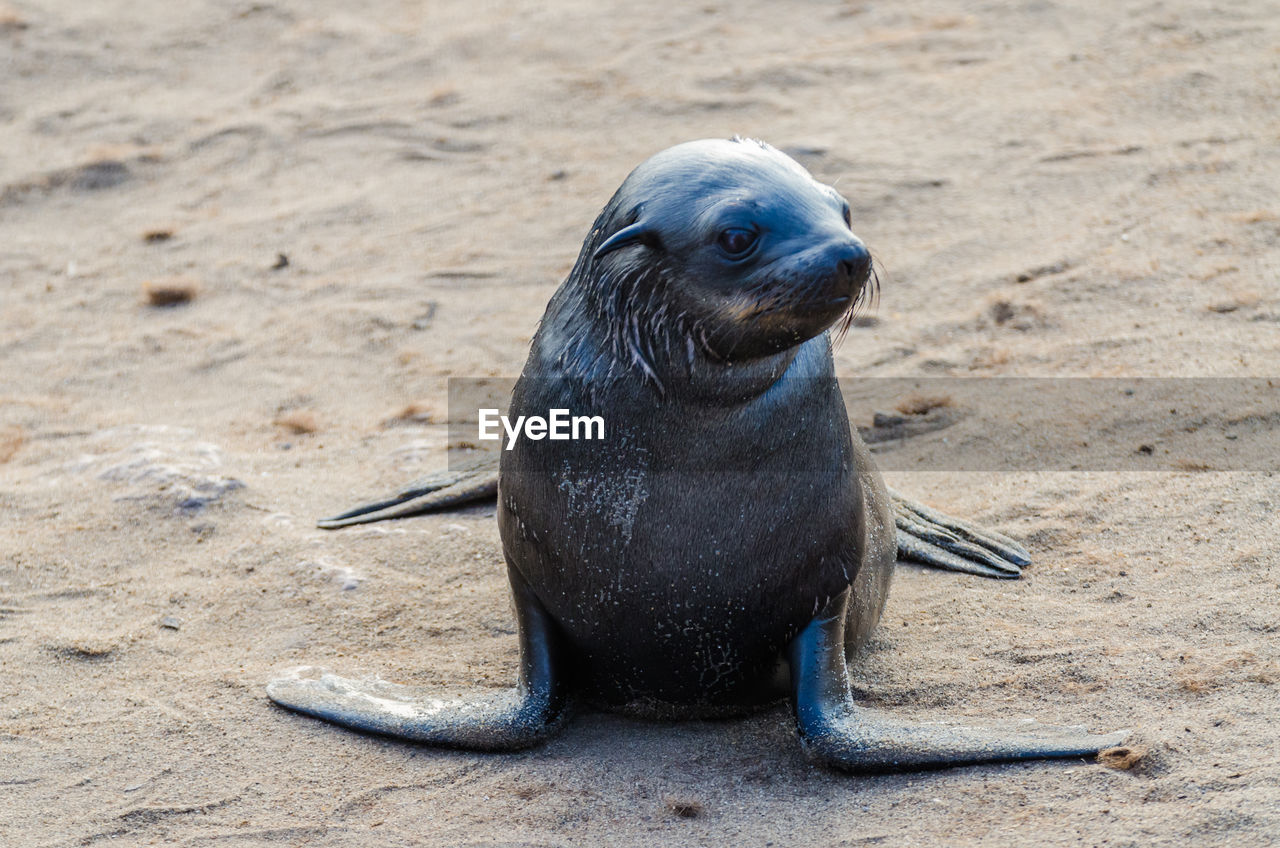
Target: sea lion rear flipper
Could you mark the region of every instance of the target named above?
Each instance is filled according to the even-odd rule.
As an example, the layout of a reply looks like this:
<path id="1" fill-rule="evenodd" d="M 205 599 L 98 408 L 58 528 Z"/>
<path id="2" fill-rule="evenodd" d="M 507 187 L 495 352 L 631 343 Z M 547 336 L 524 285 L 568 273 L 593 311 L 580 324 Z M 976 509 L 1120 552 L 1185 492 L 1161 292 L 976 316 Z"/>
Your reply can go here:
<path id="1" fill-rule="evenodd" d="M 337 516 L 317 521 L 317 528 L 334 529 L 347 526 L 427 513 L 493 498 L 497 492 L 498 467 L 496 458 L 487 454 L 473 463 L 435 473 L 415 482 L 389 498 L 356 507 Z"/>
<path id="2" fill-rule="evenodd" d="M 1031 563 L 1030 555 L 1020 544 L 998 532 L 981 528 L 928 507 L 890 490 L 898 533 L 898 558 L 919 562 L 935 567 L 996 578 L 1018 578 L 1022 568 Z"/>
<path id="3" fill-rule="evenodd" d="M 828 766 L 857 773 L 925 770 L 972 764 L 1049 758 L 1092 757 L 1102 749 L 1118 745 L 1124 738 L 1124 732 L 1096 736 L 1077 729 L 1035 725 L 1014 730 L 905 722 L 853 702 L 848 686 L 844 634 L 849 595 L 848 590 L 835 600 L 788 646 L 793 701 L 799 733 L 808 756 Z"/>
<path id="4" fill-rule="evenodd" d="M 530 747 L 547 739 L 567 716 L 568 690 L 561 659 L 562 639 L 555 623 L 514 568 L 510 570 L 520 643 L 521 666 L 518 687 L 500 692 L 450 700 L 434 697 L 419 688 L 382 682 L 349 680 L 317 669 L 303 668 L 268 683 L 267 694 L 276 704 L 357 730 L 443 747 L 488 751 L 510 751 Z"/>

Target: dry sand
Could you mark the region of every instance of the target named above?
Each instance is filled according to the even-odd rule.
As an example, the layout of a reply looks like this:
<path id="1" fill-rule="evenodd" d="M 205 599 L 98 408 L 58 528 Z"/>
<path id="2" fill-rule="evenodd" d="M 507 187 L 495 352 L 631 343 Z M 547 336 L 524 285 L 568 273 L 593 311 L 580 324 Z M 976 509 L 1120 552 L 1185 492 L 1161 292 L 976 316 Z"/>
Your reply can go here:
<path id="1" fill-rule="evenodd" d="M 5 846 L 138 845 L 1266 845 L 1280 841 L 1280 628 L 1276 476 L 1265 472 L 893 473 L 894 486 L 1027 540 L 1038 562 L 1012 584 L 902 567 L 879 637 L 854 670 L 858 692 L 902 715 L 1132 727 L 1146 755 L 1127 771 L 1074 760 L 859 779 L 814 768 L 802 756 L 784 709 L 736 722 L 656 724 L 585 714 L 545 748 L 514 757 L 443 752 L 359 736 L 272 707 L 262 685 L 276 670 L 306 662 L 449 689 L 506 684 L 516 650 L 491 508 L 326 534 L 310 522 L 441 465 L 446 376 L 514 375 L 545 302 L 570 265 L 596 212 L 631 167 L 658 149 L 686 139 L 747 133 L 789 150 L 852 200 L 856 228 L 887 270 L 876 325 L 854 329 L 836 354 L 842 376 L 1274 376 L 1280 373 L 1280 4 L 1003 2 L 725 3 L 227 2 L 7 1 L 0 8 L 0 840 Z"/>

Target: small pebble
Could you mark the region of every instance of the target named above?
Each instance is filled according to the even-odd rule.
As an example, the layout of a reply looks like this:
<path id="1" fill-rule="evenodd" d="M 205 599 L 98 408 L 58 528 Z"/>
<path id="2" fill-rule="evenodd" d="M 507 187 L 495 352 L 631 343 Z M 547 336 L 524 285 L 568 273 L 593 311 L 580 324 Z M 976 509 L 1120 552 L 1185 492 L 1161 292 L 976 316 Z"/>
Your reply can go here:
<path id="1" fill-rule="evenodd" d="M 301 435 L 315 433 L 320 427 L 314 414 L 306 411 L 297 411 L 282 415 L 276 418 L 273 423 L 296 435 Z"/>
<path id="2" fill-rule="evenodd" d="M 192 279 L 180 277 L 144 283 L 143 290 L 144 297 L 148 305 L 155 307 L 169 307 L 188 303 L 196 297 L 199 291 L 199 285 Z"/>
<path id="3" fill-rule="evenodd" d="M 1101 750 L 1097 756 L 1098 762 L 1106 767 L 1119 770 L 1131 770 L 1140 763 L 1146 753 L 1146 749 L 1136 746 L 1121 746 Z"/>
<path id="4" fill-rule="evenodd" d="M 668 798 L 665 803 L 668 809 L 679 818 L 695 818 L 703 812 L 703 807 L 701 803 L 695 800 L 689 799 L 682 799 Z"/>

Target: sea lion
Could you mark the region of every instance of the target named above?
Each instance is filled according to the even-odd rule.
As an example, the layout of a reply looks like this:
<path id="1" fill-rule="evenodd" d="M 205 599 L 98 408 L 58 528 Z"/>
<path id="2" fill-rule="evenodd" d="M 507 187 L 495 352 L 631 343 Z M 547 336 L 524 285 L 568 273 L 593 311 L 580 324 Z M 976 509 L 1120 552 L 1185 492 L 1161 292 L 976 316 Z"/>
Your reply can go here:
<path id="1" fill-rule="evenodd" d="M 829 331 L 871 295 L 875 282 L 870 255 L 852 231 L 848 202 L 790 158 L 762 142 L 737 139 L 692 141 L 658 153 L 635 169 L 600 213 L 571 273 L 549 302 L 511 401 L 511 416 L 563 408 L 608 419 L 616 435 L 606 443 L 523 439 L 501 456 L 497 514 L 516 613 L 521 659 L 518 686 L 499 695 L 446 702 L 411 688 L 304 670 L 271 682 L 268 696 L 283 706 L 354 728 L 440 746 L 511 751 L 541 742 L 559 726 L 576 700 L 632 714 L 665 717 L 733 715 L 790 697 L 804 750 L 821 764 L 856 772 L 906 770 L 995 761 L 1091 755 L 1123 738 L 1055 728 L 1026 732 L 905 723 L 856 704 L 849 691 L 845 659 L 866 641 L 884 609 L 903 523 L 864 444 L 850 428 L 834 374 Z M 1018 546 L 951 522 L 952 538 L 998 558 L 1026 561 Z M 450 487 L 438 487 L 341 515 L 328 526 L 380 518 Z M 452 497 L 490 484 L 463 474 Z M 929 513 L 907 518 L 929 536 Z"/>

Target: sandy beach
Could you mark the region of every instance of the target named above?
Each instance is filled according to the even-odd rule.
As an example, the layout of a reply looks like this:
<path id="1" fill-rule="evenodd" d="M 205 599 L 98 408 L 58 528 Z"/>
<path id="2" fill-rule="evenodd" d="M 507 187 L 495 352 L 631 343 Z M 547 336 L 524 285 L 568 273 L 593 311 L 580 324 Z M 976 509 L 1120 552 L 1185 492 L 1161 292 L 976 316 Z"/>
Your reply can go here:
<path id="1" fill-rule="evenodd" d="M 769 140 L 844 194 L 881 271 L 880 301 L 835 350 L 840 378 L 1251 378 L 1280 378 L 1280 4 L 1024 2 L 498 3 L 0 0 L 0 844 L 246 846 L 916 845 L 1263 846 L 1280 842 L 1280 476 L 1238 447 L 1234 462 L 1078 467 L 1058 460 L 1081 447 L 1047 441 L 1039 468 L 888 471 L 894 488 L 1023 540 L 1036 560 L 1016 582 L 901 566 L 878 635 L 850 671 L 857 695 L 905 717 L 997 724 L 1028 719 L 1132 731 L 1129 760 L 1044 762 L 853 778 L 808 763 L 785 706 L 742 720 L 667 724 L 585 712 L 545 747 L 514 756 L 448 752 L 358 735 L 274 707 L 263 691 L 273 674 L 305 663 L 453 692 L 510 685 L 517 665 L 514 626 L 492 505 L 332 532 L 313 522 L 444 466 L 449 377 L 515 377 L 548 298 L 570 268 L 597 212 L 635 164 L 679 141 L 739 134 Z M 1241 438 L 1275 439 L 1280 415 L 1262 408 Z M 948 452 L 947 428 L 912 437 L 930 457 Z"/>

